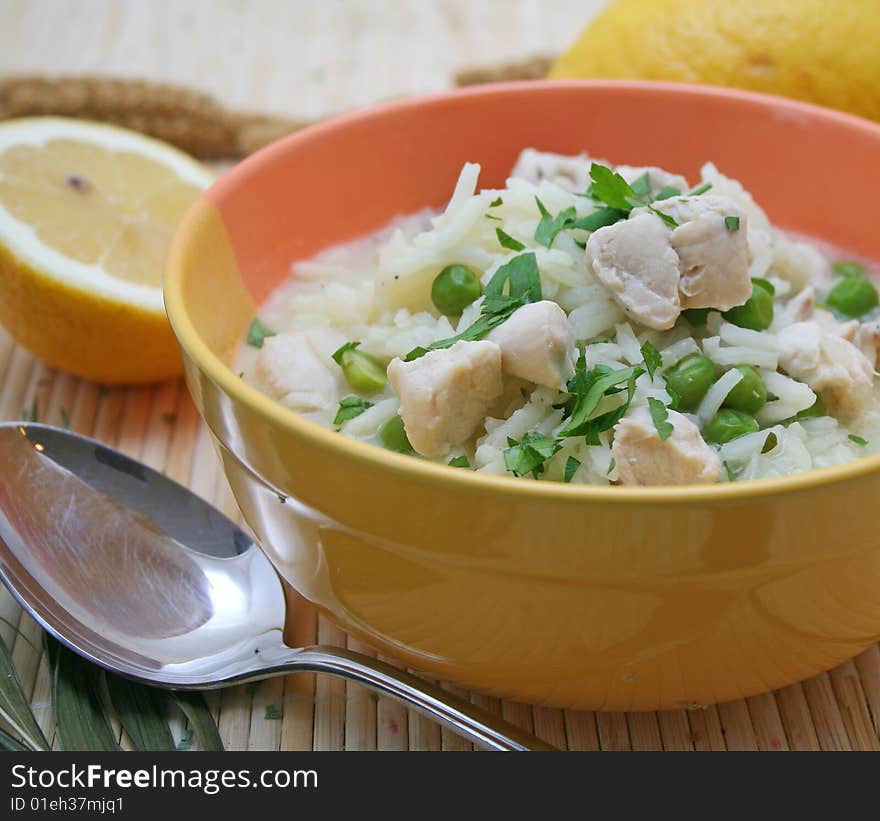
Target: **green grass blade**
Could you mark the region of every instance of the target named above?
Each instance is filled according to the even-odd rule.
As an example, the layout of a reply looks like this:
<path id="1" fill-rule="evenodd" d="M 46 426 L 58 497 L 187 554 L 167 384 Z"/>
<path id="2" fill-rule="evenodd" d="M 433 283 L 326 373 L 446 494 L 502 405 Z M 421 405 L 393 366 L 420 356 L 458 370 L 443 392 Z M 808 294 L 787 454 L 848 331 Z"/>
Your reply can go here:
<path id="1" fill-rule="evenodd" d="M 169 695 L 154 688 L 128 681 L 120 676 L 107 673 L 106 678 L 111 702 L 127 734 L 138 751 L 172 751 L 176 749 L 169 727 L 165 718 Z"/>
<path id="2" fill-rule="evenodd" d="M 17 752 L 31 752 L 36 751 L 34 748 L 24 745 L 11 735 L 1 728 L 0 729 L 0 751 Z"/>
<path id="3" fill-rule="evenodd" d="M 58 733 L 63 749 L 67 751 L 116 751 L 120 750 L 110 726 L 98 692 L 96 670 L 87 662 L 62 645 L 46 633 L 44 639 L 51 672 L 51 692 Z"/>
<path id="4" fill-rule="evenodd" d="M 199 740 L 201 749 L 207 751 L 224 751 L 224 747 L 212 715 L 202 694 L 196 691 L 174 691 L 169 694 L 188 719 L 190 726 Z"/>
<path id="5" fill-rule="evenodd" d="M 24 692 L 14 668 L 11 653 L 4 640 L 0 636 L 0 713 L 10 726 L 20 733 L 28 745 L 36 749 L 49 750 L 50 746 L 44 736 L 30 708 L 29 701 Z"/>

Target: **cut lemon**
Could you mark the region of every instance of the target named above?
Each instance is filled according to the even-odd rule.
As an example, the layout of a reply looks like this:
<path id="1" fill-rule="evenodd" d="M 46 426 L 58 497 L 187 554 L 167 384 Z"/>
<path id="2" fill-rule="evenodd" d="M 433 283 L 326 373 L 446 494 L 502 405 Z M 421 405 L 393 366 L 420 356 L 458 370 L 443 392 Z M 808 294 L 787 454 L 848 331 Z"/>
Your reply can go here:
<path id="1" fill-rule="evenodd" d="M 213 180 L 212 172 L 190 157 L 168 145 L 132 131 L 91 122 L 59 118 L 16 119 L 0 124 L 0 320 L 17 340 L 50 365 L 104 383 L 141 383 L 177 376 L 181 369 L 179 354 L 164 311 L 161 286 L 163 265 L 174 229 L 186 209 Z"/>

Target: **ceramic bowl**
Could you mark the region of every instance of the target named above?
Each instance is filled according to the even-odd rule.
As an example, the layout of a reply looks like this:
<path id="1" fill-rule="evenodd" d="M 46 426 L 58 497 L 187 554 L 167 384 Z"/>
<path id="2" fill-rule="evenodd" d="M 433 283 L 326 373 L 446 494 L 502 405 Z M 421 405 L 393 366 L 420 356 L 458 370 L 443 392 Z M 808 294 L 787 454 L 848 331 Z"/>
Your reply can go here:
<path id="1" fill-rule="evenodd" d="M 280 573 L 297 591 L 350 633 L 418 670 L 489 694 L 556 706 L 622 710 L 667 708 L 743 697 L 799 680 L 849 658 L 880 637 L 880 544 L 874 506 L 880 496 L 880 455 L 787 478 L 703 487 L 663 488 L 584 487 L 490 476 L 449 468 L 351 440 L 300 417 L 241 380 L 229 364 L 259 303 L 290 273 L 291 264 L 331 245 L 379 228 L 394 216 L 446 203 L 463 161 L 482 163 L 481 186 L 500 186 L 522 147 L 593 155 L 618 163 L 661 166 L 695 178 L 707 159 L 746 185 L 776 224 L 826 240 L 857 254 L 880 259 L 876 201 L 880 185 L 880 126 L 842 114 L 778 98 L 702 87 L 628 82 L 531 82 L 479 88 L 382 105 L 306 129 L 268 147 L 224 175 L 188 212 L 174 239 L 165 285 L 167 309 L 183 353 L 190 392 L 216 440 L 225 470 L 242 512 Z"/>

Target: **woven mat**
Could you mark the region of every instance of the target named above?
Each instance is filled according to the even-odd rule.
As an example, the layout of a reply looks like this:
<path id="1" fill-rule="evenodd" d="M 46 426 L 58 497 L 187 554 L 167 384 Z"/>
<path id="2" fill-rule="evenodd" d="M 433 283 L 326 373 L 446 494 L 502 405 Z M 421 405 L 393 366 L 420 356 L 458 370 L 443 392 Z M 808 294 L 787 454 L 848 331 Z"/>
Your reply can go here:
<path id="1" fill-rule="evenodd" d="M 387 98 L 448 87 L 454 71 L 467 65 L 519 59 L 532 53 L 556 53 L 604 2 L 595 0 L 447 0 L 431 2 L 395 0 L 299 0 L 245 4 L 232 0 L 151 0 L 0 0 L 0 74 L 18 72 L 66 73 L 96 71 L 197 85 L 230 105 L 310 118 Z M 773 693 L 693 711 L 602 713 L 554 710 L 472 696 L 474 700 L 563 749 L 690 750 L 880 749 L 880 645 L 834 670 Z M 52 371 L 18 346 L 0 329 L 0 421 L 16 420 L 36 405 L 40 421 L 70 426 L 144 461 L 190 487 L 235 520 L 239 516 L 208 436 L 181 381 L 144 388 L 106 388 Z M 208 695 L 228 750 L 471 749 L 456 736 L 355 684 L 326 676 L 296 675 Z M 4 590 L 0 594 L 0 633 L 12 648 L 17 668 L 47 738 L 54 738 L 46 662 L 33 648 L 40 646 L 38 629 Z M 301 602 L 294 608 L 295 640 L 302 644 L 320 642 L 370 652 Z"/>

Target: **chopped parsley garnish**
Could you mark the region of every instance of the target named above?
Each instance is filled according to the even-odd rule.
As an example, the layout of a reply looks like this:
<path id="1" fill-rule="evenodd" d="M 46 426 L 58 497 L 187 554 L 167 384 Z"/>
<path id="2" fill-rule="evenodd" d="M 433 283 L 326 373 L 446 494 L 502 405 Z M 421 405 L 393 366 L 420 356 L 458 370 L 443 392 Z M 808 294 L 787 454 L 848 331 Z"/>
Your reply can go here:
<path id="1" fill-rule="evenodd" d="M 649 341 L 645 341 L 640 349 L 650 379 L 653 380 L 656 369 L 662 365 L 662 357 L 655 347 Z"/>
<path id="2" fill-rule="evenodd" d="M 333 425 L 339 425 L 360 415 L 374 405 L 370 402 L 365 400 L 359 396 L 351 395 L 344 398 L 340 401 L 337 413 L 333 421 Z"/>
<path id="3" fill-rule="evenodd" d="M 729 482 L 735 482 L 735 474 L 726 460 L 721 462 L 725 469 L 727 476 Z"/>
<path id="4" fill-rule="evenodd" d="M 724 216 L 724 223 L 727 230 L 731 232 L 738 231 L 740 227 L 740 216 Z"/>
<path id="5" fill-rule="evenodd" d="M 650 195 L 651 191 L 651 186 L 649 173 L 646 171 L 629 185 L 637 197 L 644 197 Z"/>
<path id="6" fill-rule="evenodd" d="M 590 192 L 593 197 L 603 202 L 610 207 L 627 212 L 631 211 L 630 199 L 636 199 L 638 195 L 630 185 L 621 175 L 602 165 L 594 162 L 590 169 L 590 177 L 592 181 Z"/>
<path id="7" fill-rule="evenodd" d="M 262 348 L 266 338 L 276 335 L 276 333 L 263 324 L 256 316 L 252 321 L 249 327 L 246 339 L 247 344 L 256 348 Z"/>
<path id="8" fill-rule="evenodd" d="M 612 371 L 604 366 L 597 366 L 590 371 L 586 370 L 585 351 L 582 347 L 576 366 L 575 375 L 569 382 L 568 389 L 574 399 L 567 425 L 557 434 L 561 437 L 584 435 L 588 432 L 595 434 L 598 420 L 590 419 L 605 393 L 615 393 L 617 386 L 633 381 L 645 371 L 639 367 L 631 367 Z M 608 415 L 616 415 L 619 409 L 599 417 L 606 423 Z"/>
<path id="9" fill-rule="evenodd" d="M 563 210 L 555 218 L 551 215 L 539 198 L 535 196 L 535 200 L 541 215 L 541 219 L 535 231 L 534 238 L 538 243 L 549 248 L 557 235 L 576 219 L 576 211 L 573 205 Z"/>
<path id="10" fill-rule="evenodd" d="M 501 218 L 495 215 L 489 214 L 484 214 L 485 218 L 488 219 L 496 221 L 502 221 Z"/>
<path id="11" fill-rule="evenodd" d="M 869 444 L 867 440 L 861 437 L 854 434 L 848 435 L 848 439 L 860 446 L 864 447 Z"/>
<path id="12" fill-rule="evenodd" d="M 681 191 L 675 187 L 667 185 L 662 188 L 654 198 L 655 201 L 659 201 L 681 195 Z"/>
<path id="13" fill-rule="evenodd" d="M 664 441 L 670 437 L 674 429 L 671 423 L 668 422 L 668 416 L 667 407 L 659 400 L 653 397 L 647 399 L 650 415 L 661 441 Z"/>
<path id="14" fill-rule="evenodd" d="M 611 429 L 621 420 L 631 404 L 635 391 L 635 382 L 638 375 L 633 375 L 627 382 L 627 396 L 623 403 L 615 409 L 588 420 L 584 426 L 583 431 L 587 445 L 600 445 L 599 433 Z M 608 394 L 615 392 L 615 390 L 609 390 Z"/>
<path id="15" fill-rule="evenodd" d="M 616 459 L 612 457 L 610 461 L 609 466 L 606 472 L 606 476 L 610 475 L 613 472 L 616 467 Z"/>
<path id="16" fill-rule="evenodd" d="M 349 341 L 340 346 L 331 356 L 336 363 L 341 365 L 343 355 L 346 351 L 353 350 L 361 344 L 359 341 Z"/>
<path id="17" fill-rule="evenodd" d="M 525 245 L 508 234 L 500 228 L 496 228 L 496 235 L 501 246 L 514 251 L 520 251 L 525 249 Z"/>
<path id="18" fill-rule="evenodd" d="M 448 463 L 449 466 L 459 468 L 470 468 L 469 458 L 465 455 L 460 455 L 460 456 L 452 458 Z"/>
<path id="19" fill-rule="evenodd" d="M 557 440 L 536 432 L 528 432 L 520 442 L 508 437 L 508 447 L 504 452 L 504 458 L 507 469 L 516 476 L 520 477 L 530 474 L 536 478 L 545 471 L 545 462 L 558 452 L 562 446 Z"/>
<path id="20" fill-rule="evenodd" d="M 426 347 L 418 347 L 410 351 L 403 360 L 407 362 L 417 359 L 430 351 L 448 348 L 460 341 L 472 341 L 480 339 L 493 329 L 508 319 L 520 306 L 542 300 L 540 276 L 534 252 L 530 252 L 515 256 L 499 268 L 485 287 L 481 314 L 475 322 L 461 333 L 453 337 L 437 341 Z"/>
<path id="21" fill-rule="evenodd" d="M 752 282 L 760 286 L 770 293 L 771 296 L 775 296 L 776 290 L 772 283 L 768 279 L 756 277 L 752 278 Z"/>
<path id="22" fill-rule="evenodd" d="M 500 196 L 494 200 L 490 203 L 489 207 L 495 207 L 499 206 L 503 204 L 503 200 L 501 196 Z"/>
<path id="23" fill-rule="evenodd" d="M 564 483 L 570 483 L 581 465 L 581 461 L 572 456 L 568 456 L 564 468 Z"/>
<path id="24" fill-rule="evenodd" d="M 697 196 L 702 194 L 710 190 L 714 185 L 710 182 L 705 182 L 688 192 L 687 196 Z"/>

